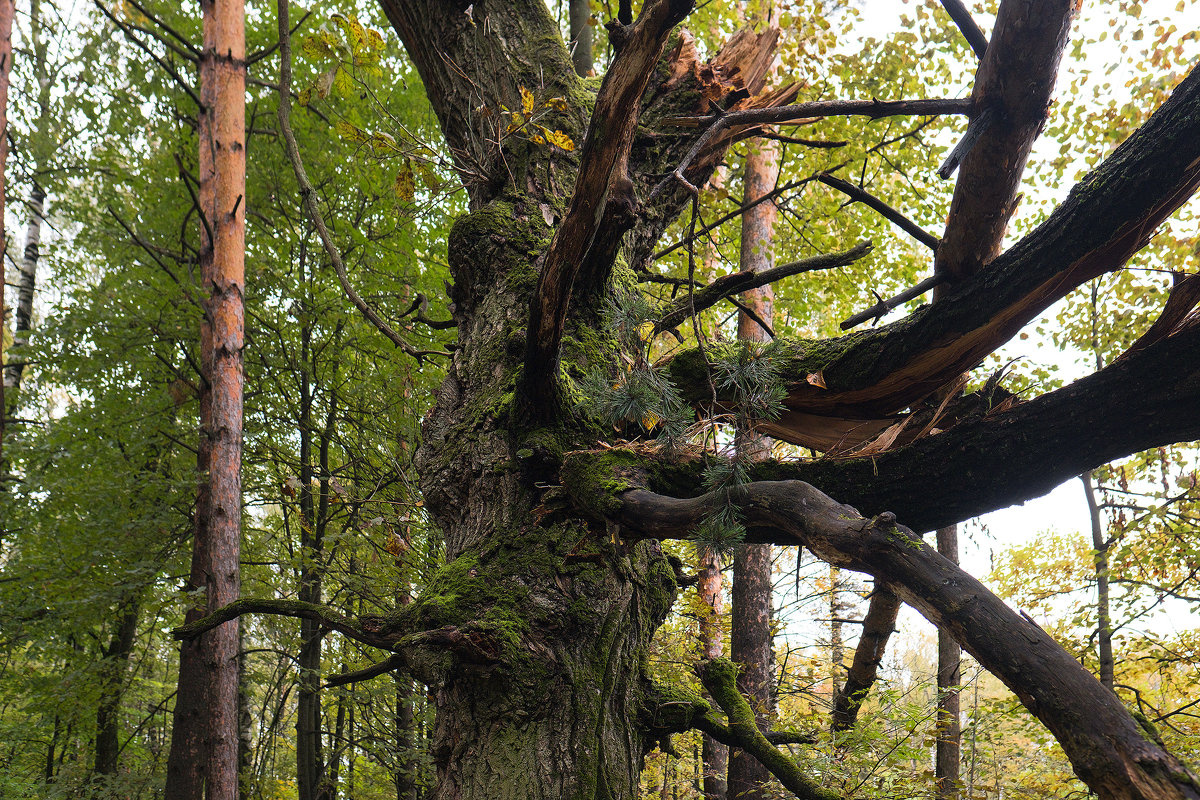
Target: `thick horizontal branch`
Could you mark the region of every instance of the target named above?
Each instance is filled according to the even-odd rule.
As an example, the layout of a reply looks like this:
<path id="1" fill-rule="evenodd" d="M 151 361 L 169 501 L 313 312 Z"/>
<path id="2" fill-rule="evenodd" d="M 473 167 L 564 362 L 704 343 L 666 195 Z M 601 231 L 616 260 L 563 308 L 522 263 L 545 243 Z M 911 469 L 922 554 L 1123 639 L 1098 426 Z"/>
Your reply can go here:
<path id="1" fill-rule="evenodd" d="M 763 462 L 750 467 L 755 479 L 800 479 L 869 514 L 893 511 L 918 531 L 929 531 L 1037 497 L 1095 467 L 1149 448 L 1200 438 L 1200 332 L 1200 324 L 1193 324 L 1165 339 L 1121 357 L 1102 370 L 1062 388 L 1004 410 L 973 416 L 942 432 L 869 457 L 824 459 L 802 462 Z M 646 464 L 653 488 L 679 495 L 697 493 L 702 485 L 700 463 L 675 460 Z M 786 413 L 777 424 L 788 426 Z"/>
<path id="2" fill-rule="evenodd" d="M 869 241 L 863 241 L 846 251 L 820 255 L 781 265 L 759 272 L 748 270 L 720 277 L 702 289 L 676 300 L 665 312 L 655 326 L 654 332 L 658 333 L 675 327 L 683 322 L 693 312 L 699 312 L 715 305 L 726 297 L 776 282 L 784 278 L 807 272 L 841 267 L 855 262 L 871 252 L 873 244 Z"/>
<path id="3" fill-rule="evenodd" d="M 1078 775 L 1103 800 L 1195 800 L 1200 797 L 1200 782 L 1189 768 L 1149 738 L 1114 693 L 1103 686 L 1041 628 L 1016 613 L 989 590 L 886 513 L 869 520 L 801 481 L 752 482 L 729 493 L 749 527 L 775 529 L 831 564 L 871 574 L 878 582 L 953 636 L 979 663 L 1003 681 L 1030 711 L 1055 735 Z M 621 493 L 615 515 L 626 537 L 679 538 L 688 534 L 697 521 L 728 500 L 717 493 L 681 500 L 636 489 Z M 728 690 L 732 680 L 714 680 L 705 674 L 706 687 L 730 716 L 730 731 L 752 742 L 757 729 L 747 706 L 744 714 Z"/>
<path id="4" fill-rule="evenodd" d="M 900 228 L 921 243 L 936 251 L 939 239 L 923 229 L 917 224 L 889 205 L 857 186 L 827 173 L 817 177 L 820 182 L 873 209 L 890 222 Z"/>
<path id="5" fill-rule="evenodd" d="M 375 647 L 390 649 L 400 637 L 382 631 L 379 618 L 372 617 L 364 618 L 357 622 L 336 612 L 325 606 L 295 600 L 246 598 L 235 601 L 200 619 L 173 629 L 172 634 L 178 640 L 192 639 L 224 623 L 250 613 L 257 613 L 311 620 L 360 642 Z"/>

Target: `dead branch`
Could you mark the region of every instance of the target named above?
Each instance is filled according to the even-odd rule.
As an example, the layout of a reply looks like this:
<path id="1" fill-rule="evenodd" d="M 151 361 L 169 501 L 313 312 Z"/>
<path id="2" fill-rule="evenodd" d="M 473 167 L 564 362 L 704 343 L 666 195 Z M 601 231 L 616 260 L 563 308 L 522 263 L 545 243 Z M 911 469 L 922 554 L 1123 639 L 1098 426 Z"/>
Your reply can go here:
<path id="1" fill-rule="evenodd" d="M 914 286 L 890 298 L 881 299 L 873 306 L 858 313 L 839 324 L 842 330 L 848 330 L 868 320 L 878 320 L 898 306 L 924 294 L 945 281 L 943 276 L 934 275 L 923 280 Z"/>
<path id="2" fill-rule="evenodd" d="M 538 283 L 530 304 L 526 352 L 520 386 L 524 410 L 534 415 L 550 411 L 554 404 L 545 401 L 558 395 L 557 379 L 560 347 L 572 288 L 606 214 L 610 202 L 629 206 L 630 212 L 636 203 L 627 163 L 639 116 L 640 98 L 672 28 L 690 12 L 692 3 L 685 0 L 657 0 L 644 5 L 636 23 L 631 26 L 616 25 L 613 40 L 617 53 L 599 90 L 581 151 L 579 169 L 568 209 L 553 238 L 542 265 Z"/>
<path id="3" fill-rule="evenodd" d="M 900 212 L 863 189 L 828 173 L 824 173 L 816 178 L 822 183 L 873 209 L 886 219 L 932 250 L 936 251 L 939 240 Z"/>
<path id="4" fill-rule="evenodd" d="M 706 287 L 677 300 L 667 309 L 654 328 L 655 334 L 676 327 L 690 315 L 709 308 L 731 295 L 769 284 L 790 276 L 812 271 L 842 267 L 861 259 L 872 251 L 871 241 L 863 241 L 847 251 L 821 255 L 781 265 L 761 272 L 743 271 L 718 278 Z"/>

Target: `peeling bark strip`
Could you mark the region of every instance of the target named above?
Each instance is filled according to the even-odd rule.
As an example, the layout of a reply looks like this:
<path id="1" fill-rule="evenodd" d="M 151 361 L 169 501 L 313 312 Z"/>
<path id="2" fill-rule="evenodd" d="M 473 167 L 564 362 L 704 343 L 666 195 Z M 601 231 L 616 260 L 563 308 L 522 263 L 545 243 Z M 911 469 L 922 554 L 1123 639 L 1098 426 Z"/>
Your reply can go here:
<path id="1" fill-rule="evenodd" d="M 934 272 L 945 275 L 952 282 L 973 273 L 998 254 L 1009 220 L 1015 210 L 1017 193 L 1029 153 L 1046 119 L 1051 96 L 1077 4 L 1074 0 L 1004 0 L 1000 6 L 992 36 L 981 61 L 972 93 L 974 116 L 987 112 L 990 122 L 963 159 L 945 230 L 937 254 Z"/>
<path id="2" fill-rule="evenodd" d="M 801 481 L 752 482 L 732 493 L 749 525 L 771 529 L 805 546 L 828 563 L 866 573 L 950 634 L 988 670 L 1001 679 L 1058 740 L 1077 774 L 1102 800 L 1200 800 L 1200 777 L 1151 739 L 1113 693 L 1100 684 L 1041 628 L 1018 615 L 980 583 L 885 513 L 869 520 Z M 637 489 L 622 493 L 616 518 L 631 531 L 657 538 L 676 538 L 685 534 L 725 498 L 712 494 L 684 501 Z"/>
<path id="3" fill-rule="evenodd" d="M 199 211 L 202 221 L 200 256 L 202 286 L 209 292 L 201 325 L 200 357 L 203 382 L 200 394 L 199 485 L 189 591 L 202 591 L 203 603 L 189 610 L 186 621 L 193 621 L 236 600 L 240 592 L 239 558 L 240 548 L 244 315 L 245 191 L 245 45 L 243 0 L 203 0 L 203 50 L 200 63 L 201 103 L 199 119 Z M 233 621 L 183 643 L 166 788 L 167 800 L 235 800 L 238 795 L 238 623 Z"/>
<path id="4" fill-rule="evenodd" d="M 629 208 L 629 224 L 637 201 L 628 171 L 628 159 L 639 117 L 640 100 L 670 32 L 691 11 L 691 0 L 659 0 L 645 4 L 634 26 L 610 25 L 610 34 L 616 55 L 599 90 L 581 151 L 579 170 L 566 216 L 558 227 L 544 259 L 537 287 L 530 305 L 525 363 L 520 387 L 529 411 L 541 414 L 554 411 L 551 400 L 558 395 L 557 378 L 560 347 L 572 288 L 604 218 L 607 204 L 614 201 Z M 592 284 L 603 283 L 594 276 L 582 276 Z M 623 234 L 623 230 L 607 232 L 609 236 Z"/>

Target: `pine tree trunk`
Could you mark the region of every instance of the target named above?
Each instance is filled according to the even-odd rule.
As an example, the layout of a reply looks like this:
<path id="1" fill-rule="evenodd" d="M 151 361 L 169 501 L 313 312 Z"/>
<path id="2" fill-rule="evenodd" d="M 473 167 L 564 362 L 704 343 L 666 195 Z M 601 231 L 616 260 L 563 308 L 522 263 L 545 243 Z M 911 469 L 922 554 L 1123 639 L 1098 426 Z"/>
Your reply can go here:
<path id="1" fill-rule="evenodd" d="M 700 621 L 699 632 L 701 657 L 706 660 L 722 657 L 724 653 L 722 619 L 724 602 L 721 558 L 708 548 L 698 548 L 698 578 L 697 589 L 702 605 L 703 616 Z M 701 758 L 703 770 L 703 788 L 705 800 L 725 800 L 727 793 L 728 747 L 706 734 L 702 734 Z"/>
<path id="2" fill-rule="evenodd" d="M 200 360 L 203 380 L 200 395 L 199 487 L 195 514 L 196 524 L 189 589 L 200 593 L 201 602 L 188 611 L 189 622 L 237 599 L 240 589 L 239 566 L 241 507 L 240 463 L 242 439 L 245 180 L 245 54 L 243 0 L 206 0 L 202 3 L 204 38 L 200 69 L 199 157 L 201 237 L 200 257 L 202 288 L 209 293 L 201 328 Z M 235 619 L 183 644 L 166 789 L 167 800 L 235 800 L 238 794 L 238 623 Z"/>
<path id="3" fill-rule="evenodd" d="M 734 558 L 731 621 L 731 658 L 739 665 L 738 686 L 751 702 L 761 727 L 767 729 L 774 712 L 774 664 L 771 622 L 772 581 L 772 549 L 770 545 L 742 545 Z M 772 267 L 772 239 L 776 208 L 772 202 L 762 202 L 745 212 L 742 218 L 741 270 L 763 271 Z M 744 202 L 749 204 L 773 190 L 778 176 L 778 149 L 772 142 L 762 141 L 748 146 L 744 179 Z M 729 755 L 728 796 L 755 800 L 766 797 L 763 787 L 771 775 L 758 760 L 740 750 L 733 750 Z M 769 326 L 773 320 L 773 290 L 767 286 L 741 295 L 743 303 Z M 751 460 L 761 460 L 770 456 L 769 440 L 746 431 L 737 433 L 739 450 Z M 770 334 L 748 314 L 741 312 L 738 318 L 738 336 L 742 341 L 769 342 Z"/>

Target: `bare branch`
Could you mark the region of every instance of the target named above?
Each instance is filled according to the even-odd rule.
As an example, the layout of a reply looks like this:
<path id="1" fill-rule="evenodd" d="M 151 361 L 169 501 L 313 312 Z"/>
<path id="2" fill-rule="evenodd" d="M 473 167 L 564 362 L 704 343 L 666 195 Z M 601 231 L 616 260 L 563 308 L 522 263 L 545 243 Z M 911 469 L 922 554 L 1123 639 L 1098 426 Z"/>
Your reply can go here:
<path id="1" fill-rule="evenodd" d="M 880 101 L 876 100 L 820 101 L 768 108 L 734 111 L 723 114 L 672 120 L 677 124 L 694 125 L 709 125 L 671 175 L 658 182 L 645 202 L 651 202 L 674 182 L 686 182 L 682 176 L 692 162 L 724 131 L 732 127 L 757 124 L 806 124 L 822 117 L 839 116 L 865 116 L 871 119 L 901 115 L 966 114 L 971 111 L 971 101 L 963 99 L 935 99 L 925 100 Z"/>
<path id="2" fill-rule="evenodd" d="M 842 267 L 861 259 L 872 251 L 871 241 L 863 241 L 847 251 L 816 256 L 782 265 L 760 272 L 744 271 L 724 276 L 714 281 L 706 287 L 679 299 L 668 308 L 654 327 L 655 334 L 670 329 L 680 324 L 690 315 L 709 308 L 731 295 L 769 284 L 787 277 L 812 271 Z"/>
<path id="3" fill-rule="evenodd" d="M 378 618 L 366 618 L 359 624 L 325 606 L 293 600 L 244 598 L 235 601 L 202 618 L 174 629 L 171 634 L 178 640 L 190 640 L 224 623 L 250 613 L 258 613 L 306 619 L 318 622 L 331 629 L 370 646 L 389 649 L 399 637 L 384 634 Z"/>
<path id="4" fill-rule="evenodd" d="M 941 3 L 960 30 L 979 59 L 983 59 L 988 47 L 988 42 L 987 38 L 964 5 L 960 0 L 941 0 Z"/>
<path id="5" fill-rule="evenodd" d="M 858 313 L 839 324 L 842 330 L 848 330 L 862 323 L 873 319 L 877 320 L 885 315 L 900 305 L 922 295 L 946 281 L 943 276 L 934 275 L 923 280 L 914 286 L 890 298 L 880 300 L 873 306 Z"/>
<path id="6" fill-rule="evenodd" d="M 291 70 L 290 29 L 288 21 L 288 0 L 278 0 L 278 30 L 280 49 L 280 74 L 278 119 L 287 154 L 297 180 L 305 209 L 319 236 L 343 290 L 352 303 L 368 321 L 402 351 L 420 361 L 431 355 L 450 357 L 448 352 L 419 350 L 411 345 L 385 322 L 374 308 L 363 299 L 350 284 L 345 264 L 317 205 L 316 192 L 306 173 L 296 139 L 290 125 L 291 96 L 290 92 Z"/>
<path id="7" fill-rule="evenodd" d="M 386 673 L 404 669 L 407 663 L 405 657 L 398 653 L 391 655 L 382 661 L 362 669 L 331 676 L 327 679 L 322 688 L 330 688 L 368 680 Z"/>
<path id="8" fill-rule="evenodd" d="M 932 250 L 936 251 L 939 240 L 894 208 L 857 186 L 825 172 L 817 178 L 820 182 L 841 192 L 856 202 L 860 202 L 875 210 L 886 219 Z"/>

